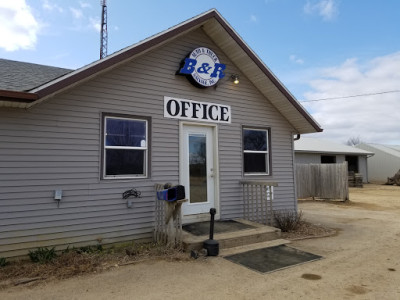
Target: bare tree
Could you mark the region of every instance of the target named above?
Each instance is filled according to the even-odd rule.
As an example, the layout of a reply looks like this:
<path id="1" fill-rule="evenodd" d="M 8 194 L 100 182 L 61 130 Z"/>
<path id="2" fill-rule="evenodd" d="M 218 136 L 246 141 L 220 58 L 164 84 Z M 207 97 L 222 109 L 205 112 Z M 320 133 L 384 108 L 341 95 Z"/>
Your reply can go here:
<path id="1" fill-rule="evenodd" d="M 347 142 L 346 141 L 346 145 L 353 146 L 354 146 L 358 145 L 362 143 L 362 141 L 360 137 L 361 136 L 356 136 L 358 137 L 353 137 L 349 138 Z"/>

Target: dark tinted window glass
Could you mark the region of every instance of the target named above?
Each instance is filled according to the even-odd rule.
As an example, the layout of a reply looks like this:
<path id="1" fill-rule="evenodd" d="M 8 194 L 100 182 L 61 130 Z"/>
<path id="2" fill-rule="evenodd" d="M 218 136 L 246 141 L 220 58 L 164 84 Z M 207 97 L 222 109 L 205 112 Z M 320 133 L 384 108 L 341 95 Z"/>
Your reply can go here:
<path id="1" fill-rule="evenodd" d="M 118 119 L 106 118 L 106 146 L 123 146 L 142 147 L 146 146 L 146 122 L 144 121 L 134 120 Z"/>
<path id="2" fill-rule="evenodd" d="M 346 156 L 345 159 L 348 163 L 348 171 L 352 171 L 356 173 L 360 172 L 359 171 L 358 164 L 358 157 L 356 156 Z"/>
<path id="3" fill-rule="evenodd" d="M 332 164 L 336 163 L 336 157 L 334 156 L 321 156 L 321 163 L 324 164 Z"/>
<path id="4" fill-rule="evenodd" d="M 144 164 L 145 162 L 145 150 L 136 150 L 106 149 L 106 175 L 143 175 L 145 170 Z"/>
<path id="5" fill-rule="evenodd" d="M 244 153 L 244 172 L 247 173 L 256 173 L 260 172 L 265 173 L 266 171 L 266 154 L 264 153 Z"/>
<path id="6" fill-rule="evenodd" d="M 244 150 L 259 151 L 266 151 L 267 149 L 267 136 L 266 131 L 244 129 L 243 134 Z"/>

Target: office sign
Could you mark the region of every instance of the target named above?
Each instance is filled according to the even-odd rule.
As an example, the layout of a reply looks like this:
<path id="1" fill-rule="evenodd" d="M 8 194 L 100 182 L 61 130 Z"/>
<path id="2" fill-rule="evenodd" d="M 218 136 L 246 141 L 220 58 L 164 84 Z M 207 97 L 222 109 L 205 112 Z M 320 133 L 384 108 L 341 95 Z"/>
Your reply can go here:
<path id="1" fill-rule="evenodd" d="M 188 120 L 205 122 L 222 123 L 231 123 L 231 107 L 228 105 L 224 105 L 213 103 L 174 98 L 164 96 L 164 117 L 169 118 Z"/>

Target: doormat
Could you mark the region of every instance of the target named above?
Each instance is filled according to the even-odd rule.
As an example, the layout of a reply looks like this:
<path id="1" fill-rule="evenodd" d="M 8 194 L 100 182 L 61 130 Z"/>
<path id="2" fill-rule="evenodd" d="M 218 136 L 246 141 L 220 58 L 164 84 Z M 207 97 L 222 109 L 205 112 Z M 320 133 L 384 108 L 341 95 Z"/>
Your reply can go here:
<path id="1" fill-rule="evenodd" d="M 244 266 L 248 268 L 262 273 L 266 273 L 275 271 L 300 264 L 321 259 L 321 256 L 316 255 L 283 245 L 253 250 L 224 257 L 225 259 Z"/>
<path id="2" fill-rule="evenodd" d="M 214 226 L 214 233 L 218 234 L 219 233 L 223 233 L 237 231 L 239 230 L 255 228 L 256 227 L 246 224 L 242 223 L 232 220 L 226 220 L 222 221 L 215 221 Z M 196 236 L 209 235 L 210 229 L 210 222 L 200 222 L 196 223 L 188 224 L 182 226 L 182 229 Z"/>

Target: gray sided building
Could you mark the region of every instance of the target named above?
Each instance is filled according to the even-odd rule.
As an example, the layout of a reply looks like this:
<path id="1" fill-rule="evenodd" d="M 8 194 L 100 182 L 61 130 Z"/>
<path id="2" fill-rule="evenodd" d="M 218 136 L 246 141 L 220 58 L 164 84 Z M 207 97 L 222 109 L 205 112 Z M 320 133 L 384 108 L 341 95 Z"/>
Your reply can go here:
<path id="1" fill-rule="evenodd" d="M 374 152 L 364 150 L 351 146 L 345 145 L 322 139 L 303 137 L 295 141 L 295 163 L 301 164 L 342 163 L 346 161 L 348 164 L 348 170 L 353 172 L 362 174 L 364 183 L 369 182 L 368 172 L 370 157 L 374 156 Z"/>
<path id="2" fill-rule="evenodd" d="M 216 10 L 211 10 L 141 42 L 74 71 L 24 63 L 1 60 L 1 68 L 0 103 L 0 256 L 7 257 L 26 255 L 31 248 L 56 246 L 58 250 L 69 245 L 79 246 L 100 243 L 106 244 L 136 239 L 151 239 L 154 222 L 155 184 L 168 182 L 184 184 L 189 200 L 183 208 L 183 222 L 201 220 L 208 216 L 209 207 L 216 207 L 218 219 L 241 218 L 243 213 L 243 194 L 241 180 L 253 180 L 277 182 L 279 186 L 274 189 L 273 209 L 296 209 L 293 135 L 323 131 L 318 125 Z M 140 197 L 132 198 L 129 206 L 121 194 L 131 189 L 140 192 Z M 232 74 L 239 77 L 239 84 L 233 84 Z M 180 73 L 188 72 L 196 70 L 198 75 Z M 199 88 L 199 84 L 212 86 Z"/>

